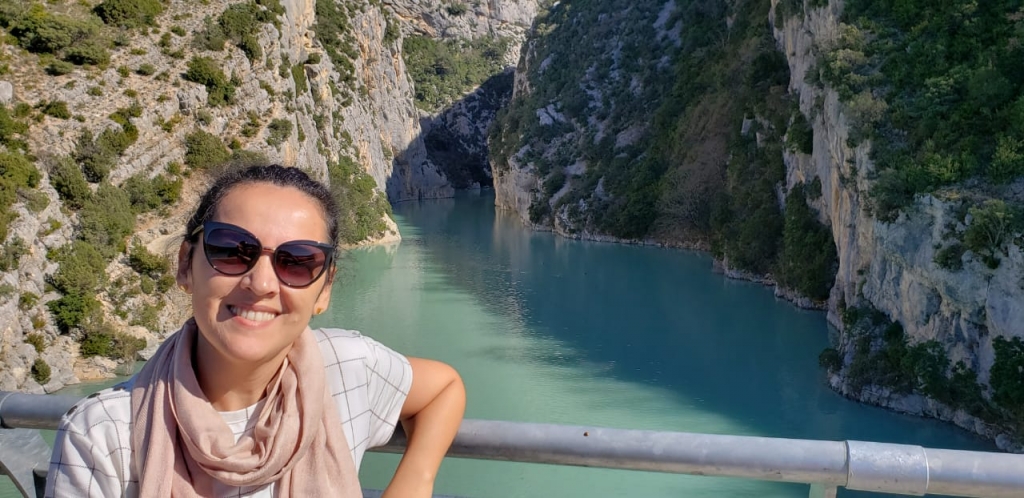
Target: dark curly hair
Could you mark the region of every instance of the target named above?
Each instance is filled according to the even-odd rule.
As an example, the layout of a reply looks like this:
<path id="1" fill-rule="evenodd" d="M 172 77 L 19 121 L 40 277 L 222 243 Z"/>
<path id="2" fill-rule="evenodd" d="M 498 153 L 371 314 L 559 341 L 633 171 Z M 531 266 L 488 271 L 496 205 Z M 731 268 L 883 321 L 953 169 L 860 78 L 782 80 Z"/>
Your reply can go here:
<path id="1" fill-rule="evenodd" d="M 193 234 L 197 228 L 212 218 L 224 197 L 233 189 L 239 186 L 261 183 L 294 188 L 314 199 L 322 210 L 331 244 L 337 246 L 339 239 L 339 210 L 336 200 L 327 186 L 311 177 L 301 169 L 273 164 L 269 165 L 259 165 L 229 170 L 218 176 L 202 196 L 196 209 L 186 224 L 185 240 L 193 243 L 199 234 Z"/>

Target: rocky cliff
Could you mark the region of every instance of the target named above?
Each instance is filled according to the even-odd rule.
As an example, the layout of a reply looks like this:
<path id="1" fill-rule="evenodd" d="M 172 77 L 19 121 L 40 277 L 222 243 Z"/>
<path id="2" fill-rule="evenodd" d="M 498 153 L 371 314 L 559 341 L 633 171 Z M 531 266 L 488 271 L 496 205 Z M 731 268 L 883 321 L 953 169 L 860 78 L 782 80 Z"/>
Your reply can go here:
<path id="1" fill-rule="evenodd" d="M 787 57 L 791 72 L 790 89 L 799 96 L 800 109 L 813 124 L 814 150 L 813 155 L 787 154 L 787 187 L 819 177 L 823 186 L 821 199 L 813 204 L 831 227 L 839 257 L 839 268 L 829 302 L 829 320 L 839 329 L 838 346 L 848 367 L 854 360 L 857 335 L 844 323 L 841 314 L 846 306 L 868 305 L 882 312 L 890 320 L 901 325 L 912 345 L 936 341 L 952 365 L 961 362 L 977 375 L 978 383 L 988 386 L 996 354 L 994 344 L 998 339 L 1024 338 L 1024 255 L 1020 245 L 1009 243 L 997 269 L 989 268 L 977 253 L 963 253 L 959 270 L 946 269 L 936 263 L 936 253 L 949 242 L 949 230 L 963 232 L 966 227 L 959 211 L 963 195 L 952 190 L 921 196 L 891 224 L 874 218 L 864 204 L 876 169 L 871 159 L 870 140 L 851 148 L 848 110 L 834 89 L 808 83 L 807 73 L 818 63 L 821 52 L 839 42 L 843 2 L 833 0 L 823 7 L 807 9 L 806 14 L 783 20 L 775 18 L 774 28 L 779 47 Z M 910 395 L 882 387 L 850 386 L 848 368 L 831 376 L 832 386 L 849 396 L 915 414 L 949 420 L 965 428 L 994 439 L 1006 448 L 1021 446 L 1011 442 L 1006 428 L 986 422 L 962 407 L 952 407 L 926 397 Z"/>
<path id="2" fill-rule="evenodd" d="M 849 103 L 816 76 L 824 53 L 841 45 L 843 2 L 773 2 L 769 11 L 758 2 L 658 2 L 568 14 L 555 7 L 541 17 L 522 51 L 511 108 L 491 137 L 496 203 L 535 227 L 575 237 L 710 247 L 730 274 L 761 280 L 801 282 L 786 272 L 787 257 L 797 266 L 809 263 L 799 258 L 800 232 L 789 207 L 795 191 L 834 245 L 834 276 L 820 296 L 810 300 L 780 284 L 776 293 L 809 305 L 827 308 L 829 320 L 836 328 L 834 362 L 824 356 L 834 389 L 860 400 L 949 421 L 998 441 L 1002 447 L 1019 449 L 1020 428 L 1005 392 L 1020 387 L 1020 377 L 993 379 L 993 372 L 1017 364 L 1016 339 L 1024 339 L 1024 269 L 1019 234 L 1004 234 L 998 257 L 960 249 L 940 264 L 952 242 L 981 223 L 978 216 L 964 215 L 977 196 L 962 188 L 941 188 L 919 196 L 892 221 L 874 215 L 868 193 L 879 177 L 872 159 L 872 143 L 852 133 Z M 541 86 L 557 80 L 546 75 L 564 54 L 557 49 L 564 24 L 585 24 L 590 32 L 603 30 L 618 17 L 630 19 L 601 36 L 611 45 L 579 62 L 582 72 L 573 75 L 583 94 L 581 103 L 565 91 L 554 93 Z M 621 98 L 620 79 L 640 93 L 656 81 L 659 55 L 677 66 L 675 89 L 646 95 L 662 104 L 649 107 L 645 99 Z M 656 59 L 638 73 L 619 74 L 617 52 L 646 42 Z M 756 52 L 764 36 L 755 26 L 771 23 L 772 50 Z M 650 228 L 635 232 L 623 229 L 616 219 L 646 220 Z M 647 110 L 615 120 L 627 102 Z M 765 87 L 762 93 L 731 87 L 729 80 Z M 764 266 L 752 256 L 777 253 L 778 262 Z M 710 40 L 695 43 L 687 37 L 696 31 Z M 803 119 L 809 123 L 803 140 L 797 137 Z M 687 26 L 682 37 L 675 30 L 680 22 Z M 644 144 L 643 151 L 631 150 L 630 143 Z M 777 231 L 770 239 L 756 234 Z M 886 364 L 886 353 L 898 364 Z"/>
<path id="3" fill-rule="evenodd" d="M 142 357 L 152 352 L 165 334 L 174 331 L 188 313 L 185 296 L 159 282 L 136 270 L 139 263 L 121 251 L 105 263 L 105 286 L 98 291 L 103 324 L 68 328 L 51 314 L 53 302 L 62 299 L 63 286 L 53 286 L 63 248 L 84 236 L 82 207 L 72 206 L 64 179 L 52 177 L 64 158 L 86 158 L 81 137 L 132 137 L 99 178 L 89 178 L 91 193 L 110 183 L 127 192 L 149 181 L 176 181 L 181 195 L 159 209 L 138 215 L 131 238 L 159 256 L 172 256 L 186 215 L 204 186 L 203 155 L 230 142 L 236 160 L 268 160 L 304 168 L 326 179 L 333 164 L 350 164 L 371 177 L 390 201 L 451 196 L 452 184 L 427 155 L 420 123 L 424 115 L 414 104 L 414 90 L 402 56 L 403 33 L 424 33 L 434 36 L 521 36 L 531 17 L 536 2 L 487 2 L 460 10 L 461 2 L 315 2 L 311 0 L 261 1 L 257 2 L 169 3 L 153 22 L 136 29 L 105 28 L 85 6 L 51 2 L 50 11 L 28 0 L 0 9 L 6 33 L 17 31 L 24 39 L 0 45 L 0 103 L 25 127 L 0 149 L 16 153 L 22 142 L 43 177 L 10 207 L 14 215 L 0 254 L 10 256 L 14 266 L 0 274 L 1 390 L 51 391 L 83 379 L 108 376 L 124 367 L 94 351 L 98 340 L 105 348 L 129 342 L 122 334 L 143 339 Z M 35 4 L 41 18 L 58 26 L 78 26 L 76 18 L 101 35 L 99 46 L 109 46 L 109 60 L 86 65 L 66 53 L 40 53 L 27 37 L 22 16 Z M 222 81 L 187 76 L 196 57 L 206 57 L 223 72 Z M 224 142 L 206 151 L 193 138 L 218 137 Z M 259 20 L 248 33 L 231 33 L 233 22 L 251 22 Z M 389 218 L 387 228 L 373 237 L 380 240 L 399 236 Z M 41 111 L 49 103 L 60 103 L 67 110 L 53 113 Z M 228 102 L 213 103 L 224 87 L 231 87 Z"/>

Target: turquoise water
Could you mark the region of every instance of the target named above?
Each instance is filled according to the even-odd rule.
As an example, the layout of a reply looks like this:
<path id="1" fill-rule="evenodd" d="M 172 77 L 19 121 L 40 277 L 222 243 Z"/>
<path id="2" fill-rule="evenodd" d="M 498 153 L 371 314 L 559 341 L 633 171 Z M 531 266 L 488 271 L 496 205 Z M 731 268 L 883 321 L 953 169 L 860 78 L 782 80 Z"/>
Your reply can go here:
<path id="1" fill-rule="evenodd" d="M 644 429 L 840 440 L 853 439 L 897 442 L 936 447 L 989 450 L 994 447 L 950 426 L 854 403 L 828 391 L 816 357 L 827 344 L 827 326 L 822 313 L 802 311 L 774 298 L 767 288 L 714 275 L 708 256 L 682 251 L 574 241 L 525 230 L 515 219 L 494 210 L 492 197 L 484 195 L 397 205 L 395 212 L 404 237 L 401 246 L 350 251 L 343 259 L 329 312 L 317 318 L 317 324 L 359 329 L 405 354 L 441 359 L 459 368 L 468 389 L 467 417 Z M 442 466 L 436 492 L 474 498 L 565 497 L 805 497 L 807 486 L 730 479 L 451 459 Z M 383 489 L 398 460 L 396 456 L 369 454 L 363 462 L 363 485 Z M 73 388 L 82 396 L 110 382 Z M 13 487 L 3 482 L 0 497 L 14 496 Z M 872 496 L 866 493 L 840 493 L 844 496 Z"/>
<path id="2" fill-rule="evenodd" d="M 919 444 L 923 446 L 989 450 L 992 446 L 950 426 L 850 402 L 827 389 L 816 357 L 827 344 L 827 325 L 822 313 L 802 311 L 776 298 L 763 286 L 730 280 L 712 272 L 709 256 L 682 251 L 575 241 L 525 230 L 518 221 L 493 209 L 493 198 L 486 195 L 397 205 L 395 212 L 404 238 L 400 246 L 351 251 L 343 261 L 331 308 L 316 323 L 357 329 L 406 354 L 440 359 L 454 365 L 464 377 L 468 393 L 467 417 L 647 429 L 836 440 L 853 439 Z M 806 497 L 806 486 L 728 479 L 450 459 L 445 462 L 437 483 L 437 492 L 474 498 L 671 496 Z M 383 488 L 398 461 L 396 456 L 369 454 L 361 476 L 366 487 Z M 848 496 L 871 496 L 865 493 L 844 493 Z"/>

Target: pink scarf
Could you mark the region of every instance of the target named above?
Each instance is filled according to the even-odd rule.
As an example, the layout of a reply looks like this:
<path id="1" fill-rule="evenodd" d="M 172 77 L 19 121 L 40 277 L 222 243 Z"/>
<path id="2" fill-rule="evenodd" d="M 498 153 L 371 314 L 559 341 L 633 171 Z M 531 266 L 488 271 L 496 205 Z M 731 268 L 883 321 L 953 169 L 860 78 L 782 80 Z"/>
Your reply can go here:
<path id="1" fill-rule="evenodd" d="M 336 407 L 326 388 L 323 360 L 312 331 L 307 328 L 293 346 L 279 372 L 268 386 L 266 401 L 255 425 L 252 436 L 243 436 L 235 443 L 233 434 L 200 389 L 192 364 L 191 358 L 198 331 L 194 320 L 189 320 L 182 329 L 170 337 L 137 375 L 131 392 L 132 412 L 131 446 L 133 470 L 140 480 L 139 494 L 141 498 L 212 496 L 214 480 L 233 486 L 260 486 L 276 481 L 277 495 L 283 497 L 362 497 L 358 479 Z"/>

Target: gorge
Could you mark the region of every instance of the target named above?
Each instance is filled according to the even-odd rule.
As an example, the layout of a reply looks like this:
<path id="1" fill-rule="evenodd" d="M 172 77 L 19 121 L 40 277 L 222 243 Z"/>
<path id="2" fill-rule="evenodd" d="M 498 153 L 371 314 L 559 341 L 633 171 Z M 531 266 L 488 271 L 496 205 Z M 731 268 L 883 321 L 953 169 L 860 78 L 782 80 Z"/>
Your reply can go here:
<path id="1" fill-rule="evenodd" d="M 112 20 L 100 3 L 14 1 L 0 8 L 0 103 L 5 241 L 2 253 L 0 389 L 51 392 L 85 377 L 109 375 L 122 360 L 153 349 L 184 317 L 183 297 L 168 285 L 165 257 L 206 172 L 228 163 L 271 160 L 308 169 L 346 192 L 349 243 L 398 237 L 386 202 L 442 197 L 493 182 L 497 204 L 534 228 L 572 237 L 710 250 L 728 275 L 764 281 L 800 306 L 825 309 L 836 336 L 821 358 L 835 390 L 862 401 L 947 420 L 1019 451 L 1024 421 L 1024 254 L 1021 241 L 1022 130 L 1001 127 L 969 174 L 956 168 L 967 161 L 937 145 L 918 145 L 895 113 L 907 107 L 874 41 L 902 40 L 915 21 L 879 16 L 886 1 L 535 1 L 362 0 L 355 1 L 269 0 L 229 3 L 143 2 L 160 8 Z M 978 93 L 999 108 L 977 111 L 997 124 L 1020 117 L 1022 89 L 1016 66 L 1001 62 L 994 75 L 962 63 L 963 55 L 945 45 L 951 81 L 929 76 L 950 110 Z M 1024 13 L 1005 2 L 932 13 L 1001 32 L 977 50 L 1002 50 L 997 60 L 1024 60 L 1015 34 L 1024 35 Z M 919 160 L 931 180 L 912 183 L 912 170 L 892 166 L 888 136 L 907 137 L 903 151 L 929 148 Z M 68 30 L 76 44 L 49 33 Z"/>

